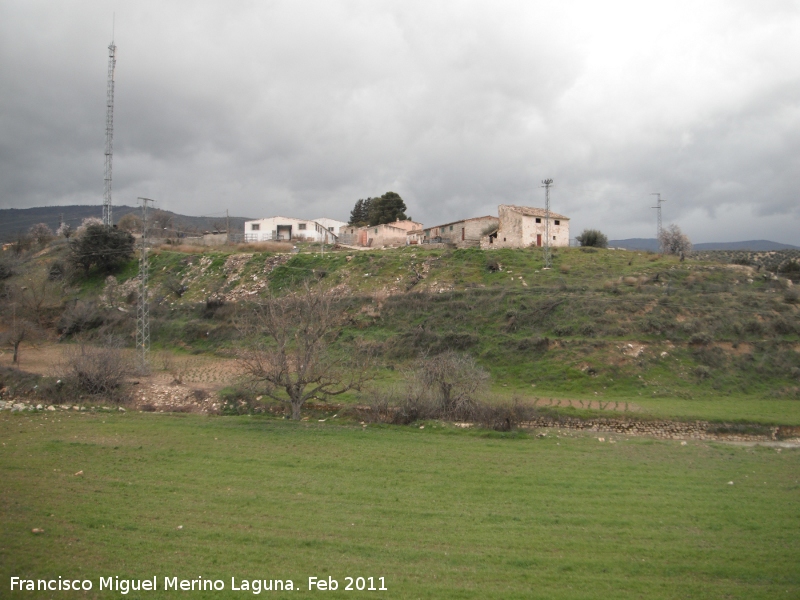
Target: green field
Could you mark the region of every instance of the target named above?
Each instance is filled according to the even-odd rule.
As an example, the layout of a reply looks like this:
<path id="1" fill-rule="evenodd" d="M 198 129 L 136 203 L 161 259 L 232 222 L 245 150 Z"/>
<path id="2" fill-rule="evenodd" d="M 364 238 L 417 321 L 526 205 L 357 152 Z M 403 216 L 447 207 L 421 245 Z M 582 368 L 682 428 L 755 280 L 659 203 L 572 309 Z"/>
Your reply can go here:
<path id="1" fill-rule="evenodd" d="M 800 450 L 656 441 L 640 438 L 549 433 L 547 437 L 459 430 L 429 422 L 424 429 L 313 422 L 296 423 L 262 417 L 205 417 L 194 415 L 52 413 L 24 415 L 0 414 L 0 598 L 252 598 L 252 592 L 230 590 L 232 579 L 291 579 L 302 592 L 269 593 L 270 597 L 307 598 L 308 576 L 338 579 L 339 591 L 322 593 L 323 597 L 378 596 L 395 598 L 800 598 Z M 164 577 L 222 579 L 225 592 L 97 592 L 100 577 L 137 578 Z M 67 577 L 93 580 L 93 592 L 8 592 L 12 575 L 29 579 Z M 388 592 L 344 592 L 346 577 L 384 577 Z"/>

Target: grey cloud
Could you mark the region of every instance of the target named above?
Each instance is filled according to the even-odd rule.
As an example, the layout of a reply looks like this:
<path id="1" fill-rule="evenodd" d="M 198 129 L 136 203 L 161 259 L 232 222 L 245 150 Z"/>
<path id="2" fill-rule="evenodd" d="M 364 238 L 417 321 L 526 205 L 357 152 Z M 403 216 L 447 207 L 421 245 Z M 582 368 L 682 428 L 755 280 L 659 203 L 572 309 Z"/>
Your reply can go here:
<path id="1" fill-rule="evenodd" d="M 114 175 L 115 203 L 132 203 L 139 194 L 158 198 L 164 208 L 198 215 L 228 209 L 234 214 L 263 216 L 276 212 L 346 218 L 355 199 L 394 190 L 405 197 L 413 218 L 430 223 L 494 212 L 500 202 L 542 204 L 541 178 L 554 177 L 553 208 L 572 217 L 572 228 L 599 227 L 613 237 L 651 236 L 656 224 L 650 191 L 665 195 L 665 221 L 678 223 L 699 241 L 765 237 L 800 245 L 797 189 L 800 154 L 800 22 L 791 2 L 749 3 L 642 3 L 616 2 L 306 2 L 143 2 L 117 5 L 118 48 Z M 102 201 L 106 50 L 110 35 L 110 6 L 100 1 L 67 5 L 44 2 L 5 2 L 0 13 L 0 205 L 16 207 Z"/>

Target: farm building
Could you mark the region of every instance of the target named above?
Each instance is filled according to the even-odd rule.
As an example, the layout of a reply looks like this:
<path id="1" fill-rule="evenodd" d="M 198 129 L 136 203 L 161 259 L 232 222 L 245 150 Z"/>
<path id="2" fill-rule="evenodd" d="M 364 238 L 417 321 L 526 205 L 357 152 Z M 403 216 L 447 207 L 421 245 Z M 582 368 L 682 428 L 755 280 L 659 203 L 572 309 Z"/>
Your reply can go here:
<path id="1" fill-rule="evenodd" d="M 491 216 L 482 216 L 453 222 L 424 229 L 424 239 L 425 243 L 438 242 L 451 243 L 461 247 L 478 247 L 482 237 L 498 227 L 499 218 Z"/>
<path id="2" fill-rule="evenodd" d="M 346 227 L 347 223 L 343 221 L 322 217 L 313 220 L 324 228 L 338 236 L 338 233 L 342 227 Z"/>
<path id="3" fill-rule="evenodd" d="M 409 231 L 422 229 L 422 224 L 409 220 L 399 220 L 391 223 L 357 228 L 349 225 L 340 228 L 339 232 L 344 243 L 367 247 L 386 247 L 403 246 L 407 244 L 407 235 Z"/>
<path id="4" fill-rule="evenodd" d="M 500 205 L 498 209 L 499 221 L 497 231 L 481 238 L 481 248 L 522 248 L 534 246 L 544 246 L 546 233 L 546 211 L 542 208 L 508 205 Z M 549 236 L 550 235 L 550 247 L 569 246 L 569 218 L 554 212 L 550 210 Z"/>
<path id="5" fill-rule="evenodd" d="M 325 226 L 313 220 L 306 220 L 288 217 L 277 216 L 251 221 L 245 221 L 244 230 L 245 241 L 252 242 L 278 240 L 290 241 L 295 240 L 305 240 L 317 242 L 336 243 L 338 235 Z M 342 223 L 336 221 L 333 223 Z"/>

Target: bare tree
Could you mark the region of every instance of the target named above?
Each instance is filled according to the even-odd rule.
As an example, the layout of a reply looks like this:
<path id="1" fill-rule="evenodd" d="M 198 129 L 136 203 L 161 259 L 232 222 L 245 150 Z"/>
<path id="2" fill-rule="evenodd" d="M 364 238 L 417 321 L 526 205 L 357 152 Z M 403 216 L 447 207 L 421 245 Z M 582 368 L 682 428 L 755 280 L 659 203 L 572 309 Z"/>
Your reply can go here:
<path id="1" fill-rule="evenodd" d="M 265 385 L 265 394 L 275 400 L 286 403 L 293 419 L 300 419 L 302 406 L 310 399 L 325 399 L 353 389 L 359 390 L 369 377 L 369 360 L 366 356 L 346 357 L 334 351 L 331 345 L 347 318 L 335 292 L 321 285 L 313 286 L 307 285 L 302 291 L 281 297 L 273 297 L 251 309 L 245 319 L 240 322 L 240 329 L 252 339 L 248 348 L 241 352 L 239 359 L 245 371 L 256 381 Z"/>
<path id="2" fill-rule="evenodd" d="M 677 225 L 671 224 L 659 234 L 659 242 L 662 253 L 682 256 L 690 253 L 692 249 L 692 245 L 689 239 L 680 229 Z"/>
<path id="3" fill-rule="evenodd" d="M 118 228 L 133 234 L 142 234 L 142 219 L 134 213 L 128 213 L 121 218 L 117 224 Z"/>
<path id="4" fill-rule="evenodd" d="M 124 380 L 132 371 L 131 362 L 123 350 L 121 341 L 113 338 L 109 338 L 100 346 L 87 346 L 82 343 L 77 346 L 73 346 L 68 353 L 66 367 L 67 373 L 66 377 L 73 379 L 79 388 L 88 393 L 96 395 L 116 396 Z"/>
<path id="5" fill-rule="evenodd" d="M 48 225 L 44 223 L 37 223 L 31 227 L 29 232 L 31 236 L 36 242 L 38 245 L 43 246 L 53 239 L 54 233 Z"/>
<path id="6" fill-rule="evenodd" d="M 12 316 L 10 326 L 4 331 L 0 333 L 0 342 L 4 345 L 9 345 L 13 347 L 13 364 L 18 366 L 20 354 L 19 349 L 22 343 L 28 341 L 28 342 L 35 341 L 41 338 L 43 333 L 36 323 L 27 319 Z"/>
<path id="7" fill-rule="evenodd" d="M 432 357 L 424 356 L 418 359 L 414 370 L 407 379 L 409 397 L 423 397 L 427 395 L 438 405 L 437 412 L 445 418 L 456 418 L 471 411 L 470 407 L 480 392 L 484 391 L 489 380 L 489 375 L 481 366 L 477 364 L 472 356 L 451 351 L 447 351 Z"/>

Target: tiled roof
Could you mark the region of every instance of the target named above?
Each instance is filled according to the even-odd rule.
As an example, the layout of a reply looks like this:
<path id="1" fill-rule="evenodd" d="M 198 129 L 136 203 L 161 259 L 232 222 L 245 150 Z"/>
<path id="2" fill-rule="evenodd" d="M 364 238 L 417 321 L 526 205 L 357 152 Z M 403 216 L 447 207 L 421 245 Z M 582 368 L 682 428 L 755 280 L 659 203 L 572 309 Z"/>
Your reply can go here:
<path id="1" fill-rule="evenodd" d="M 545 217 L 546 213 L 545 209 L 541 208 L 533 207 L 510 205 L 504 205 L 505 207 L 523 215 L 537 217 Z M 569 217 L 556 213 L 551 210 L 550 213 L 550 218 L 557 219 L 569 220 Z"/>

